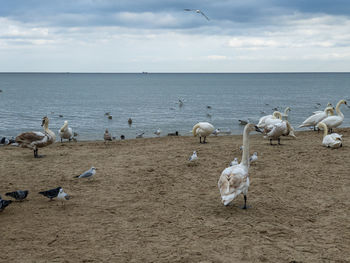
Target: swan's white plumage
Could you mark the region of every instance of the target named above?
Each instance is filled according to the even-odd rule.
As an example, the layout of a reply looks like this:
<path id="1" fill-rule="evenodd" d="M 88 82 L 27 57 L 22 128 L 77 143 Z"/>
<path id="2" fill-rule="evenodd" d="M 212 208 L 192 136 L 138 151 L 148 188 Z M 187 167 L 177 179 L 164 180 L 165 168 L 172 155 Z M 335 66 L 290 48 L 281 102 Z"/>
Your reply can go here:
<path id="1" fill-rule="evenodd" d="M 58 132 L 62 142 L 62 139 L 66 139 L 71 140 L 73 137 L 73 131 L 71 127 L 68 127 L 68 121 L 64 121 L 64 125 L 60 128 L 59 132 Z"/>
<path id="2" fill-rule="evenodd" d="M 280 112 L 276 111 L 271 115 L 268 115 L 261 117 L 257 126 L 260 128 L 264 128 L 269 125 L 274 123 L 278 123 L 282 121 L 282 114 Z"/>
<path id="3" fill-rule="evenodd" d="M 340 110 L 340 105 L 343 104 L 347 105 L 347 103 L 345 100 L 341 100 L 337 103 L 336 108 L 337 116 L 329 116 L 326 118 L 322 120 L 322 123 L 326 124 L 328 128 L 328 129 L 332 129 L 337 127 L 341 125 L 343 123 L 344 117 L 343 113 Z"/>
<path id="4" fill-rule="evenodd" d="M 316 126 L 317 124 L 318 123 L 324 119 L 327 118 L 328 114 L 328 113 L 332 115 L 333 115 L 333 111 L 334 112 L 332 107 L 326 107 L 324 111 L 322 112 L 317 113 L 310 116 L 305 120 L 304 121 L 299 127 L 300 128 L 305 127 Z"/>
<path id="5" fill-rule="evenodd" d="M 342 135 L 335 133 L 328 134 L 328 128 L 326 124 L 322 122 L 321 122 L 316 126 L 319 128 L 324 130 L 323 140 L 322 142 L 323 146 L 331 148 L 338 148 L 342 146 Z"/>
<path id="6" fill-rule="evenodd" d="M 207 122 L 200 122 L 193 126 L 192 132 L 194 136 L 199 136 L 201 142 L 201 137 L 204 137 L 204 143 L 206 136 L 209 136 L 215 129 L 213 125 Z"/>
<path id="7" fill-rule="evenodd" d="M 250 123 L 245 126 L 243 134 L 243 150 L 241 163 L 230 167 L 225 168 L 221 174 L 218 183 L 218 187 L 221 195 L 222 201 L 225 206 L 235 199 L 239 194 L 243 193 L 245 197 L 246 197 L 250 183 L 248 174 L 249 168 L 249 132 L 258 128 L 252 123 Z M 246 206 L 243 207 L 246 208 Z"/>

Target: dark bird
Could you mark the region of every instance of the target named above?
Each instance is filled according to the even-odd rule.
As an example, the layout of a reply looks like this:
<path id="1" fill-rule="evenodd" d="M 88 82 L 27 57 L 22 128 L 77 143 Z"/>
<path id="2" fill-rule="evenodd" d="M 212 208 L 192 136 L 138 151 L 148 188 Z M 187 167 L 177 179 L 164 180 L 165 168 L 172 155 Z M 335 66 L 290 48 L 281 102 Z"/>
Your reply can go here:
<path id="1" fill-rule="evenodd" d="M 19 201 L 23 201 L 28 195 L 29 191 L 27 190 L 21 191 L 23 190 L 16 190 L 18 191 L 10 192 L 9 192 L 4 195 L 9 196 Z"/>
<path id="2" fill-rule="evenodd" d="M 184 9 L 184 11 L 193 11 L 204 16 L 208 21 L 210 20 L 203 12 L 197 9 Z"/>
<path id="3" fill-rule="evenodd" d="M 132 124 L 132 119 L 130 118 L 129 117 L 128 122 L 129 126 L 133 125 Z"/>
<path id="4" fill-rule="evenodd" d="M 38 193 L 48 198 L 50 198 L 50 201 L 54 198 L 58 196 L 59 192 L 62 187 L 59 187 L 45 191 L 40 192 Z"/>
<path id="5" fill-rule="evenodd" d="M 12 203 L 12 201 L 10 200 L 3 200 L 0 195 L 0 212 L 4 210 L 8 205 Z"/>

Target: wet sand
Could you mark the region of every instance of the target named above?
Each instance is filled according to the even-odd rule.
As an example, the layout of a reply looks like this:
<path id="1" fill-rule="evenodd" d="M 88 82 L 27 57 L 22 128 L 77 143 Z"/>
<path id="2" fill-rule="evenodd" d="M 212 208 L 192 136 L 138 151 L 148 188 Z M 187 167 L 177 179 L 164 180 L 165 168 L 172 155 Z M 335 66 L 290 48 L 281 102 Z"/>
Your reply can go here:
<path id="1" fill-rule="evenodd" d="M 222 205 L 217 184 L 221 172 L 236 157 L 241 157 L 242 136 L 210 136 L 207 144 L 199 144 L 198 138 L 188 137 L 167 137 L 110 142 L 107 146 L 102 142 L 57 143 L 38 151 L 44 158 L 34 160 L 32 151 L 10 146 L 0 147 L 0 194 L 5 198 L 5 192 L 24 188 L 30 191 L 27 201 L 13 203 L 0 213 L 1 231 L 0 246 L 0 262 L 236 262 L 350 262 L 350 129 L 337 129 L 344 137 L 343 148 L 333 150 L 321 146 L 322 133 L 312 132 L 297 132 L 297 139 L 282 138 L 282 146 L 272 146 L 258 134 L 251 135 L 250 153 L 258 152 L 258 161 L 250 167 L 250 185 L 248 197 L 249 210 L 243 210 L 239 208 L 243 203 L 243 196 L 239 196 L 228 208 Z M 50 201 L 36 192 L 61 186 L 72 198 L 63 205 L 58 201 Z M 78 179 L 73 177 L 94 166 L 98 169 L 94 179 Z M 187 158 L 197 149 L 199 160 L 194 164 L 189 164 Z"/>

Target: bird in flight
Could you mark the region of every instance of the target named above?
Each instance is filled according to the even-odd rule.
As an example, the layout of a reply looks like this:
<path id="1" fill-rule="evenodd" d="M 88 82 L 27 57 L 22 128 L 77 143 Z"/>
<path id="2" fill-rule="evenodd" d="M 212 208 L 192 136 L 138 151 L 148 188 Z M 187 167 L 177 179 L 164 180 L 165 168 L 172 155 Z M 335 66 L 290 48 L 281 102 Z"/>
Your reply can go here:
<path id="1" fill-rule="evenodd" d="M 184 9 L 184 11 L 193 11 L 202 15 L 209 21 L 210 20 L 201 10 L 195 9 Z"/>

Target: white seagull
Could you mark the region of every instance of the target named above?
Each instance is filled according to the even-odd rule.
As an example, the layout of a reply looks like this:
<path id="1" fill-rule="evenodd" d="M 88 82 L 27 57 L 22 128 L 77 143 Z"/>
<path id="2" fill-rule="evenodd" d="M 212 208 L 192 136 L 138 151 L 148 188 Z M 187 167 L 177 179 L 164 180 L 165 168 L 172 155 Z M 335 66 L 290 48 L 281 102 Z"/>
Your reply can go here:
<path id="1" fill-rule="evenodd" d="M 250 156 L 249 160 L 249 164 L 258 160 L 258 153 L 256 152 L 254 152 L 252 156 Z"/>
<path id="2" fill-rule="evenodd" d="M 196 151 L 194 151 L 192 155 L 192 156 L 189 157 L 189 161 L 194 161 L 198 159 L 198 157 Z"/>
<path id="3" fill-rule="evenodd" d="M 63 202 L 70 199 L 70 196 L 62 190 L 64 189 L 62 188 L 61 187 L 57 196 L 57 199 L 61 201 L 63 205 Z"/>
<path id="4" fill-rule="evenodd" d="M 184 9 L 184 11 L 193 11 L 202 15 L 209 21 L 210 20 L 201 10 L 195 9 Z"/>
<path id="5" fill-rule="evenodd" d="M 238 165 L 238 158 L 234 158 L 234 159 L 230 164 L 230 166 L 233 166 Z"/>
<path id="6" fill-rule="evenodd" d="M 95 167 L 91 167 L 91 168 L 80 175 L 78 176 L 74 176 L 77 178 L 89 178 L 96 174 L 96 169 Z"/>

